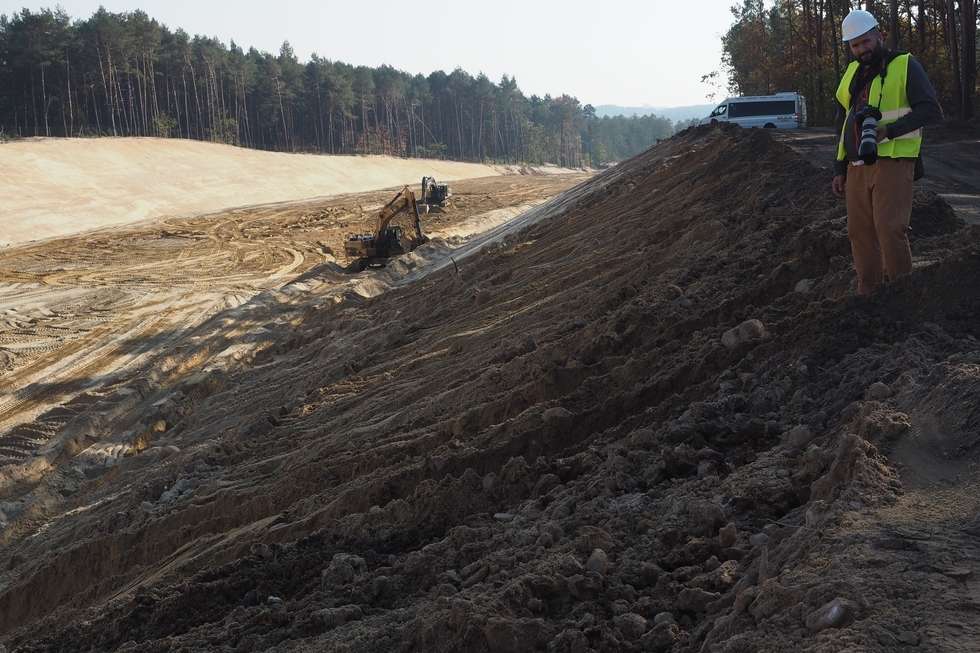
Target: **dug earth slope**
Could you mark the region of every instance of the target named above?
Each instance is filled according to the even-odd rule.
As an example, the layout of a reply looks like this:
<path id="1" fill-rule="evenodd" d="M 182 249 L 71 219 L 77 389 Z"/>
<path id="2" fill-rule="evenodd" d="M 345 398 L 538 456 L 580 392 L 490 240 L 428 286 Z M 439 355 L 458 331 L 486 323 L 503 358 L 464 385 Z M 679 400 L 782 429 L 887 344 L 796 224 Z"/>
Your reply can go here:
<path id="1" fill-rule="evenodd" d="M 980 648 L 975 594 L 980 570 L 976 490 L 980 376 L 980 231 L 961 222 L 935 194 L 919 194 L 913 216 L 915 273 L 869 299 L 854 298 L 843 207 L 826 192 L 826 175 L 765 133 L 731 128 L 692 129 L 558 197 L 547 218 L 427 277 L 373 297 L 322 295 L 314 269 L 286 302 L 237 315 L 226 334 L 190 336 L 159 366 L 114 391 L 130 397 L 127 409 L 79 416 L 77 447 L 65 449 L 57 473 L 7 484 L 1 490 L 7 525 L 0 538 L 0 630 L 10 650 L 445 651 L 968 651 Z M 235 346 L 234 325 L 255 315 L 275 324 L 257 349 L 186 379 L 166 373 L 201 355 Z M 77 460 L 104 433 L 139 433 L 139 452 L 102 467 Z"/>

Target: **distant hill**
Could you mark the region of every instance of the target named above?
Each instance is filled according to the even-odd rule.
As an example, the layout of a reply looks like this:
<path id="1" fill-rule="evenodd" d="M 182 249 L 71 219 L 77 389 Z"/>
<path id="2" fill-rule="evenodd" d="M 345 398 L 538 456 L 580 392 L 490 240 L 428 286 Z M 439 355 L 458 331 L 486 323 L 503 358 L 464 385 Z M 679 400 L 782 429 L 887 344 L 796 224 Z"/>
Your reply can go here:
<path id="1" fill-rule="evenodd" d="M 689 120 L 693 118 L 702 118 L 708 115 L 716 105 L 712 104 L 696 105 L 674 107 L 626 107 L 614 105 L 600 105 L 595 107 L 597 117 L 612 116 L 640 116 L 654 114 L 661 117 L 667 118 L 674 122 Z"/>

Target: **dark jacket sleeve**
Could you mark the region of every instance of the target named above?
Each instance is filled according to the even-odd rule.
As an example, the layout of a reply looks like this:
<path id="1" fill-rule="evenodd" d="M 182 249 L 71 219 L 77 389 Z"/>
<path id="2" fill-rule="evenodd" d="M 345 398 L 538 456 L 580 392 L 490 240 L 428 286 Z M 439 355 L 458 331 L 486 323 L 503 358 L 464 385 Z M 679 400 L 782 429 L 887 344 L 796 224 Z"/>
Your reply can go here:
<path id="1" fill-rule="evenodd" d="M 847 160 L 837 160 L 838 143 L 842 133 L 846 119 L 847 111 L 835 100 L 836 110 L 834 124 L 834 131 L 836 139 L 834 149 L 834 159 L 833 168 L 835 176 L 846 176 L 848 164 Z"/>
<path id="2" fill-rule="evenodd" d="M 887 126 L 887 137 L 892 138 L 898 137 L 932 123 L 941 121 L 944 116 L 935 91 L 922 66 L 915 57 L 910 57 L 908 68 L 907 91 L 911 112 Z"/>

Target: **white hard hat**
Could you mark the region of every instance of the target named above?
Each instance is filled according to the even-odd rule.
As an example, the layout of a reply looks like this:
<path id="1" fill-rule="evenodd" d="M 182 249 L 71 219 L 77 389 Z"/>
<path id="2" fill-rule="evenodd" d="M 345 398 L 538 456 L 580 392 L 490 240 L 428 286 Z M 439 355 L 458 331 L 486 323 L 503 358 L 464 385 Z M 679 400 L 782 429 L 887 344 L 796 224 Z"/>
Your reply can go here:
<path id="1" fill-rule="evenodd" d="M 847 42 L 863 35 L 873 29 L 878 27 L 878 23 L 874 16 L 867 11 L 861 10 L 853 10 L 844 19 L 842 25 L 842 41 Z"/>

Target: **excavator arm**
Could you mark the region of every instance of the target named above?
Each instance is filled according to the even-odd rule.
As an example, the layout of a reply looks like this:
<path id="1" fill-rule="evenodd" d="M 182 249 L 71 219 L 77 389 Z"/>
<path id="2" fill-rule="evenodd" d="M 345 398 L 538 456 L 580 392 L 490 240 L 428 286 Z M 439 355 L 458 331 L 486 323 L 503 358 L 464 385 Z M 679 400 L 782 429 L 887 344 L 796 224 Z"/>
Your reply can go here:
<path id="1" fill-rule="evenodd" d="M 422 231 L 420 210 L 414 192 L 406 185 L 379 213 L 377 226 L 374 234 L 376 241 L 380 241 L 388 228 L 392 219 L 405 210 L 414 216 L 414 227 L 416 234 L 416 239 L 420 245 L 427 240 Z"/>
<path id="2" fill-rule="evenodd" d="M 360 270 L 369 265 L 383 265 L 385 259 L 411 251 L 429 240 L 422 231 L 420 206 L 413 191 L 406 185 L 378 214 L 376 228 L 372 234 L 349 234 L 345 243 L 345 252 L 348 257 L 356 260 L 353 265 L 353 269 Z M 391 227 L 392 220 L 402 212 L 408 212 L 413 216 L 414 238 L 404 234 L 401 227 Z"/>

